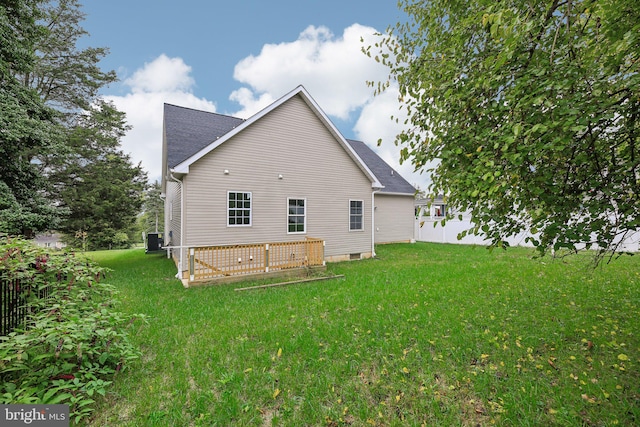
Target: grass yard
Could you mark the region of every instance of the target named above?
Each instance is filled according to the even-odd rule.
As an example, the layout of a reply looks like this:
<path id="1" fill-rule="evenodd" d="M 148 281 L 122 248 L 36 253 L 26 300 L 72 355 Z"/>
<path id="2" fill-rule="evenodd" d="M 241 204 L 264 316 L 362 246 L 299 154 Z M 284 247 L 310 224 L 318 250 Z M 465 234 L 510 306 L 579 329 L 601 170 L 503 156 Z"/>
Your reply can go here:
<path id="1" fill-rule="evenodd" d="M 340 279 L 242 292 L 233 291 L 247 283 L 185 289 L 174 277 L 174 265 L 162 255 L 145 255 L 143 250 L 102 252 L 92 255 L 102 265 L 114 269 L 108 279 L 121 290 L 122 312 L 147 314 L 150 323 L 137 329 L 134 339 L 144 356 L 119 375 L 106 397 L 99 401 L 91 425 L 144 426 L 477 426 L 494 425 L 515 426 L 640 426 L 640 256 L 623 257 L 592 271 L 586 257 L 572 257 L 564 260 L 532 259 L 533 250 L 520 248 L 492 252 L 480 247 L 418 243 L 377 247 L 379 259 L 330 264 L 327 271 L 346 276 Z"/>

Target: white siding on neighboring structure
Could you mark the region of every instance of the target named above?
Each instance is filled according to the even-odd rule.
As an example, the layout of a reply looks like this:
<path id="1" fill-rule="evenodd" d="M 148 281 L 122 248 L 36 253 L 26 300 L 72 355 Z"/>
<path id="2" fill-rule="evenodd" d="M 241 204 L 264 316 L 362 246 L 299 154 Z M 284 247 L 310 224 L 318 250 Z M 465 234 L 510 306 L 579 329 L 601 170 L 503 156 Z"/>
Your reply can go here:
<path id="1" fill-rule="evenodd" d="M 375 193 L 375 210 L 374 214 L 375 218 L 375 243 L 408 242 L 414 239 L 414 197 L 411 195 L 404 196 L 396 195 L 389 195 L 382 193 Z"/>
<path id="2" fill-rule="evenodd" d="M 327 257 L 354 254 L 371 254 L 371 182 L 349 156 L 341 144 L 299 96 L 295 96 L 190 166 L 189 173 L 184 176 L 185 230 L 183 245 L 232 244 L 299 240 L 305 236 L 324 239 L 326 243 L 325 253 Z M 248 227 L 227 227 L 227 191 L 252 192 L 252 224 Z M 304 235 L 287 233 L 287 198 L 306 199 L 306 231 Z M 364 200 L 364 231 L 349 231 L 349 203 L 351 199 Z"/>

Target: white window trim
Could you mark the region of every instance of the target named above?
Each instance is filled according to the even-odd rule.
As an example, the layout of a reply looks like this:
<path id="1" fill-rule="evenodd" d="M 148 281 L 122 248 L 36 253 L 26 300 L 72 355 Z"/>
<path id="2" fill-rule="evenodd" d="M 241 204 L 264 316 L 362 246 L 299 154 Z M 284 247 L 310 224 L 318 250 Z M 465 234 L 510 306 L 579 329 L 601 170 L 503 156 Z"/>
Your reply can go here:
<path id="1" fill-rule="evenodd" d="M 238 227 L 252 227 L 253 207 L 253 196 L 251 191 L 237 190 L 228 190 L 226 197 L 226 209 L 227 215 L 225 220 L 227 227 L 233 228 Z M 229 207 L 229 195 L 232 193 L 238 193 L 249 194 L 250 199 L 249 214 L 249 224 L 229 224 L 229 212 L 232 208 Z"/>
<path id="2" fill-rule="evenodd" d="M 307 210 L 308 206 L 307 203 L 307 199 L 302 197 L 287 197 L 286 210 L 287 208 L 286 214 L 287 222 L 286 226 L 287 230 L 287 234 L 297 234 L 301 235 L 303 234 L 307 234 Z M 289 231 L 289 206 L 290 200 L 304 200 L 304 221 L 303 225 L 305 230 L 301 232 L 299 231 L 293 232 Z"/>
<path id="3" fill-rule="evenodd" d="M 365 230 L 365 204 L 364 200 L 360 199 L 350 199 L 349 201 L 348 212 L 348 228 L 349 232 L 364 232 Z M 362 219 L 361 224 L 362 222 L 362 228 L 360 229 L 352 229 L 351 226 L 351 203 L 354 202 L 360 202 L 362 205 L 362 211 L 361 215 Z"/>

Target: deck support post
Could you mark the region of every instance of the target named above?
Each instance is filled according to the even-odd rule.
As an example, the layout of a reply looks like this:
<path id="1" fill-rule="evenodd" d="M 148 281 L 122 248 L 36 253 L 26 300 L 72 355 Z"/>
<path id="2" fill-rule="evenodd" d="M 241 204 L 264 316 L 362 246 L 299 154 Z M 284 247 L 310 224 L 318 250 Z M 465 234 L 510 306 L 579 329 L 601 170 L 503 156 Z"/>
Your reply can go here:
<path id="1" fill-rule="evenodd" d="M 194 281 L 195 279 L 195 249 L 190 247 L 189 252 L 189 267 L 190 281 Z"/>
<path id="2" fill-rule="evenodd" d="M 325 249 L 326 241 L 323 240 L 322 243 L 322 258 L 321 256 L 322 261 L 322 265 L 325 266 L 326 266 L 325 253 Z"/>
<path id="3" fill-rule="evenodd" d="M 265 272 L 269 272 L 269 243 L 265 244 L 265 253 L 264 258 Z"/>

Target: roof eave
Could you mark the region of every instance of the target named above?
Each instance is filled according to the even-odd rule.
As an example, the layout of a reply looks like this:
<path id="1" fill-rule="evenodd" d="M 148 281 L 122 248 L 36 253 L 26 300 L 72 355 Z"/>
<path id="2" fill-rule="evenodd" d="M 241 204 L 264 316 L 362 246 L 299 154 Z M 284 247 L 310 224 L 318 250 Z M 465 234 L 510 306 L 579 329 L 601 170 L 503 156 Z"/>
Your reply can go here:
<path id="1" fill-rule="evenodd" d="M 169 169 L 168 178 L 171 179 L 176 180 L 176 179 L 180 180 L 189 172 L 189 168 L 187 166 L 186 171 L 177 169 L 178 168 Z"/>
<path id="2" fill-rule="evenodd" d="M 415 192 L 411 193 L 403 192 L 381 192 L 380 194 L 386 195 L 399 196 L 408 196 L 415 197 Z"/>

